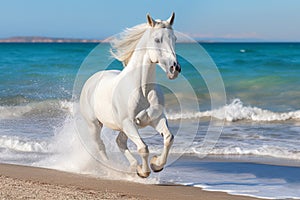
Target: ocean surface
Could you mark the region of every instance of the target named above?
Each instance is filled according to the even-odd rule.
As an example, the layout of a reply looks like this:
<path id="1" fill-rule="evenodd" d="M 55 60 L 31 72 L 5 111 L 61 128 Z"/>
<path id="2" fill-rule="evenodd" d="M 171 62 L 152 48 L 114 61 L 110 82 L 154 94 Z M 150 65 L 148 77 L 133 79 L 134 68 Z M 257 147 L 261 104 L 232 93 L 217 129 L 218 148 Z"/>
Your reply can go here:
<path id="1" fill-rule="evenodd" d="M 148 179 L 144 180 L 128 175 L 126 179 L 148 183 L 176 183 L 198 187 L 213 191 L 224 191 L 229 193 L 268 198 L 300 198 L 300 43 L 203 43 L 203 52 L 197 52 L 188 44 L 180 44 L 176 46 L 182 68 L 182 76 L 191 86 L 194 94 L 189 93 L 181 84 L 180 80 L 169 81 L 158 69 L 159 78 L 166 98 L 166 112 L 171 130 L 175 135 L 175 140 L 167 167 L 160 173 L 152 173 Z M 117 149 L 114 140 L 118 134 L 104 127 L 102 136 L 111 157 L 110 172 L 98 166 L 86 164 L 92 162 L 91 153 L 81 135 L 77 133 L 79 129 L 76 110 L 80 88 L 85 80 L 93 73 L 102 69 L 110 68 L 121 69 L 121 65 L 108 56 L 106 61 L 102 59 L 108 54 L 109 44 L 0 44 L 0 162 L 51 168 L 109 178 L 117 171 L 123 171 L 128 164 Z M 149 127 L 140 131 L 152 154 L 158 154 L 162 147 L 162 138 Z M 219 100 L 218 92 L 210 90 L 216 86 L 224 87 L 225 95 L 224 104 L 212 104 L 212 98 Z M 205 63 L 215 66 L 222 78 L 222 82 L 214 76 L 209 76 L 210 67 L 206 69 Z M 197 98 L 197 109 L 189 105 L 189 99 Z M 188 104 L 183 110 L 178 109 L 181 102 Z M 135 152 L 134 145 L 129 142 L 130 149 Z M 176 91 L 169 88 L 176 86 Z"/>

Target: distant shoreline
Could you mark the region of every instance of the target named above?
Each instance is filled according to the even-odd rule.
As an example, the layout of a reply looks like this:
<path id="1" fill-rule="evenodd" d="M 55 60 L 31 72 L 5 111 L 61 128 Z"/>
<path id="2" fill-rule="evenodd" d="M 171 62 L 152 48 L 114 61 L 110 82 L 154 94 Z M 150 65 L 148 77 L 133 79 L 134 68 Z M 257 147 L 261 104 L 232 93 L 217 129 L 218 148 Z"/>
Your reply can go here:
<path id="1" fill-rule="evenodd" d="M 108 42 L 107 40 L 93 39 L 86 39 L 66 38 L 45 37 L 37 36 L 18 36 L 16 37 L 3 38 L 1 39 L 0 37 L 0 44 L 3 43 L 54 43 L 103 43 Z M 199 43 L 249 43 L 300 43 L 300 41 L 251 41 L 231 40 L 225 40 L 221 38 L 217 39 L 194 39 Z M 178 43 L 189 43 L 191 42 L 187 42 L 182 41 Z"/>
<path id="2" fill-rule="evenodd" d="M 0 39 L 0 43 L 98 43 L 102 42 L 102 40 L 92 39 L 81 39 L 65 38 L 61 38 L 43 37 L 12 37 L 8 38 Z"/>

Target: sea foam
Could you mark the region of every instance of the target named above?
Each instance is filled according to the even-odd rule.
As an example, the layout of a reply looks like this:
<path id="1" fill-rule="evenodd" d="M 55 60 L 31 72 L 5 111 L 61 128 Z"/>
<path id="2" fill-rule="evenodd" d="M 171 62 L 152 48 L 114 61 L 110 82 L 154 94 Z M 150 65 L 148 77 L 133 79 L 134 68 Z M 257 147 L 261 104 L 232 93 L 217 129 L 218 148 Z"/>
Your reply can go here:
<path id="1" fill-rule="evenodd" d="M 34 152 L 36 153 L 41 152 L 39 153 L 47 152 L 47 146 L 48 146 L 46 142 L 42 142 L 38 141 L 27 140 L 14 136 L 10 137 L 6 136 L 1 136 L 0 139 L 0 148 L 10 149 L 10 150 L 22 152 Z"/>
<path id="2" fill-rule="evenodd" d="M 47 100 L 43 101 L 37 102 L 32 102 L 22 105 L 14 105 L 12 106 L 8 105 L 4 106 L 0 106 L 0 119 L 12 119 L 21 117 L 26 115 L 27 116 L 39 114 L 48 114 L 53 115 L 56 113 L 61 112 L 65 112 L 72 113 L 73 109 L 73 102 L 65 100 Z"/>
<path id="3" fill-rule="evenodd" d="M 189 119 L 209 117 L 213 117 L 221 120 L 225 120 L 231 122 L 242 120 L 258 121 L 265 122 L 277 121 L 294 120 L 300 120 L 300 110 L 288 112 L 274 112 L 272 111 L 250 106 L 244 106 L 242 101 L 239 99 L 234 99 L 231 103 L 222 107 L 218 109 L 208 111 L 175 113 L 167 113 L 167 118 L 171 120 Z"/>
<path id="4" fill-rule="evenodd" d="M 191 148 L 189 153 L 192 155 L 198 155 L 202 157 L 202 155 L 224 156 L 242 156 L 247 155 L 245 156 L 267 157 L 279 159 L 300 161 L 300 150 L 298 150 L 282 147 L 271 145 L 264 145 L 260 146 L 254 145 L 250 145 L 244 146 L 240 144 L 236 144 L 234 145 L 229 145 L 226 147 L 218 147 L 211 149 L 207 152 L 205 149 L 194 147 Z"/>

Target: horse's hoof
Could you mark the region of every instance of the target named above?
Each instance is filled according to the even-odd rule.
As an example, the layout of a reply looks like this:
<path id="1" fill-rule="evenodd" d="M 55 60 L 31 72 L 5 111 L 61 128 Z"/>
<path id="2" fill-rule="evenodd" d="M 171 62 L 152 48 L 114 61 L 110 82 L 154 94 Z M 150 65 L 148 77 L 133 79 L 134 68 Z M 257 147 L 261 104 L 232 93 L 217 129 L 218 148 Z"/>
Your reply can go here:
<path id="1" fill-rule="evenodd" d="M 159 172 L 163 170 L 163 167 L 159 166 L 158 166 L 155 164 L 157 159 L 157 156 L 153 156 L 150 162 L 151 163 L 150 166 L 153 172 Z"/>
<path id="2" fill-rule="evenodd" d="M 138 165 L 137 168 L 137 175 L 142 178 L 147 178 L 150 174 L 150 172 L 142 172 L 142 168 L 141 165 Z"/>
<path id="3" fill-rule="evenodd" d="M 139 125 L 141 124 L 141 120 L 139 118 L 135 118 L 135 122 L 138 126 Z"/>

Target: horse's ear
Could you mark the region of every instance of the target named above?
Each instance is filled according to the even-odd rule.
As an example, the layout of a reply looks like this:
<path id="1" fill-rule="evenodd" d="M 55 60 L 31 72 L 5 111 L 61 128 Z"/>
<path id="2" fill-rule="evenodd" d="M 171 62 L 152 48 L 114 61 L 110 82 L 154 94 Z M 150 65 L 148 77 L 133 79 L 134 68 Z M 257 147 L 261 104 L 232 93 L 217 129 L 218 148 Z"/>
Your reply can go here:
<path id="1" fill-rule="evenodd" d="M 148 12 L 147 17 L 148 24 L 152 27 L 156 26 L 155 25 L 155 20 L 153 19 L 152 18 Z"/>
<path id="2" fill-rule="evenodd" d="M 166 21 L 172 26 L 174 22 L 175 14 L 173 11 L 172 13 L 168 20 Z"/>

